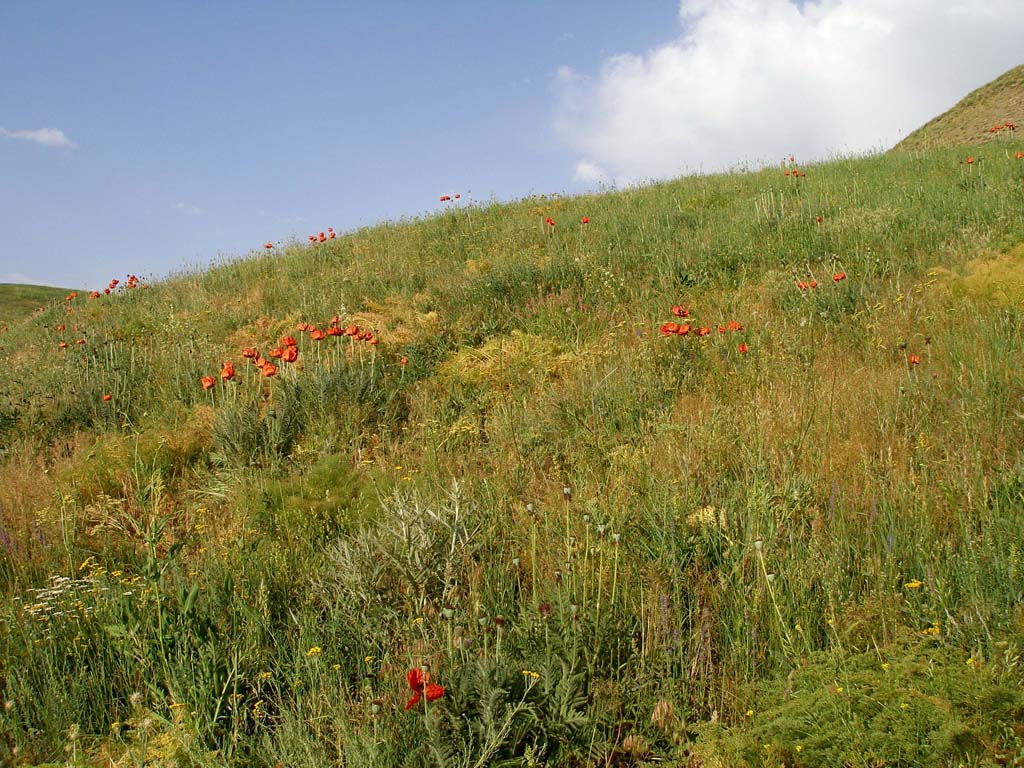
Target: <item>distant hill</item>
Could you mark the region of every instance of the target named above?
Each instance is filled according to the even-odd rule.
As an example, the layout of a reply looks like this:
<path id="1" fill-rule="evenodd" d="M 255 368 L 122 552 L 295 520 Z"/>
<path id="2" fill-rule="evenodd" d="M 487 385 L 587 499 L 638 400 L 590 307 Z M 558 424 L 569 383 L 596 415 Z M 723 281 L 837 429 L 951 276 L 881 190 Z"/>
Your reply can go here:
<path id="1" fill-rule="evenodd" d="M 1024 64 L 1010 70 L 994 80 L 969 94 L 948 111 L 933 119 L 909 135 L 895 146 L 893 150 L 917 150 L 973 144 L 1009 139 L 1016 133 L 1008 128 L 992 131 L 998 126 L 1005 126 L 1007 122 L 1015 123 L 1018 131 L 1024 129 Z"/>
<path id="2" fill-rule="evenodd" d="M 44 286 L 17 284 L 6 284 L 0 283 L 0 326 L 30 315 L 34 311 L 44 306 L 55 299 L 60 299 L 68 293 L 67 289 Z"/>

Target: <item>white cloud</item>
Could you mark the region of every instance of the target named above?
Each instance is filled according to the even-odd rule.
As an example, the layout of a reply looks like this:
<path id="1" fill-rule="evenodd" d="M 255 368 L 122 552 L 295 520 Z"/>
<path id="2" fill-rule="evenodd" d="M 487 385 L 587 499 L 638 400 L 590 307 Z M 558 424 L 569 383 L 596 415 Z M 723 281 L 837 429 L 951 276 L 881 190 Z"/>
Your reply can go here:
<path id="1" fill-rule="evenodd" d="M 1018 0 L 809 0 L 799 5 L 791 0 L 683 0 L 680 7 L 681 33 L 677 40 L 641 54 L 616 55 L 606 59 L 597 77 L 586 77 L 563 65 L 555 75 L 560 104 L 556 130 L 577 157 L 576 178 L 587 181 L 608 178 L 624 182 L 677 175 L 682 172 L 721 170 L 750 163 L 775 162 L 795 152 L 800 160 L 885 148 L 949 107 L 969 91 L 1023 61 L 1024 17 Z"/>
<path id="2" fill-rule="evenodd" d="M 50 128 L 45 128 L 26 130 L 8 130 L 0 127 L 0 135 L 9 138 L 30 141 L 45 146 L 72 150 L 77 148 L 77 144 L 70 140 L 60 129 Z"/>

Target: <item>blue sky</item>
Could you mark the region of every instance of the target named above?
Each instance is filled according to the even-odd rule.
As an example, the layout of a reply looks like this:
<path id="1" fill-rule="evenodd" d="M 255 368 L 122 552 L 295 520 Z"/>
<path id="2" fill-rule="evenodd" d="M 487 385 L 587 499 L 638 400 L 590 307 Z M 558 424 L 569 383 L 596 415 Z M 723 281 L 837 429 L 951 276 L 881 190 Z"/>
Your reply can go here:
<path id="1" fill-rule="evenodd" d="M 339 230 L 436 209 L 439 194 L 471 191 L 474 199 L 506 199 L 536 192 L 575 191 L 587 186 L 574 180 L 572 156 L 553 131 L 553 80 L 559 65 L 593 68 L 605 53 L 649 47 L 675 25 L 676 4 L 653 1 L 641 15 L 620 1 L 587 4 L 446 2 L 318 3 L 132 3 L 1 3 L 0 17 L 0 126 L 9 131 L 56 127 L 77 147 L 70 149 L 0 138 L 0 279 L 94 288 L 128 272 L 160 274 L 284 238 L 334 227 Z"/>
<path id="2" fill-rule="evenodd" d="M 777 0 L 665 0 L 574 2 L 264 2 L 260 3 L 40 2 L 0 4 L 0 280 L 93 289 L 128 273 L 156 276 L 333 226 L 337 231 L 439 209 L 438 195 L 459 192 L 476 200 L 506 200 L 534 193 L 579 192 L 599 186 L 762 162 L 796 151 L 803 158 L 879 148 L 946 108 L 967 91 L 1019 63 L 1024 29 L 1016 0 L 824 0 L 818 3 Z M 933 62 L 926 68 L 906 63 L 922 56 Z"/>

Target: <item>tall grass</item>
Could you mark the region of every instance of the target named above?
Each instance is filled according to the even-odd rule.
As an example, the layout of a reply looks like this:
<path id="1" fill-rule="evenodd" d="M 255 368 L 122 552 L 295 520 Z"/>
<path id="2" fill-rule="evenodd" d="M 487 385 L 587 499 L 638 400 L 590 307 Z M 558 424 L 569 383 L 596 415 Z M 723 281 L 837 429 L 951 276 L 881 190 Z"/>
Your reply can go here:
<path id="1" fill-rule="evenodd" d="M 5 334 L 0 404 L 3 598 L 0 602 L 0 756 L 8 762 L 146 765 L 609 765 L 665 758 L 681 765 L 993 765 L 1020 758 L 1024 697 L 1020 696 L 1024 429 L 1020 247 L 1024 237 L 1024 163 L 1003 143 L 972 149 L 849 159 L 806 167 L 807 178 L 769 171 L 691 178 L 596 196 L 534 198 L 506 206 L 457 206 L 432 217 L 361 230 L 320 245 L 294 245 L 101 299 L 64 301 Z M 294 333 L 300 359 L 267 379 L 239 355 L 244 346 L 266 352 Z M 297 323 L 329 324 L 373 330 L 379 346 L 344 335 L 314 341 Z M 406 675 L 417 668 L 446 689 L 443 698 L 415 697 Z M 676 304 L 689 310 L 690 335 L 661 334 Z M 239 374 L 204 391 L 199 381 L 231 360 Z"/>

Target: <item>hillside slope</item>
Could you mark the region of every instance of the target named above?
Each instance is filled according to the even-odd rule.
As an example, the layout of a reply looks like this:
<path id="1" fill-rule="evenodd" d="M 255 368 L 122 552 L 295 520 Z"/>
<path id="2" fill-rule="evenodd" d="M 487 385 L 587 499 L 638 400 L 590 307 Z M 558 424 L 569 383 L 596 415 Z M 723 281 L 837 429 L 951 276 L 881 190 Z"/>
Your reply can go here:
<path id="1" fill-rule="evenodd" d="M 7 333 L 0 360 L 0 702 L 0 763 L 106 765 L 609 766 L 655 759 L 677 766 L 1000 765 L 1024 749 L 1020 639 L 1024 634 L 1024 375 L 1024 141 L 1011 141 L 680 180 L 596 196 L 533 198 L 505 206 L 446 201 L 436 215 L 271 248 L 197 274 L 60 301 Z"/>
<path id="2" fill-rule="evenodd" d="M 33 312 L 43 309 L 48 304 L 63 297 L 69 292 L 65 289 L 21 284 L 0 284 L 0 325 L 4 325 L 29 316 Z"/>
<path id="3" fill-rule="evenodd" d="M 1013 141 L 1013 134 L 1024 129 L 1024 65 L 1014 68 L 987 84 L 973 91 L 948 111 L 938 116 L 910 134 L 893 148 L 897 151 L 918 150 L 940 147 L 949 147 L 980 143 Z"/>

